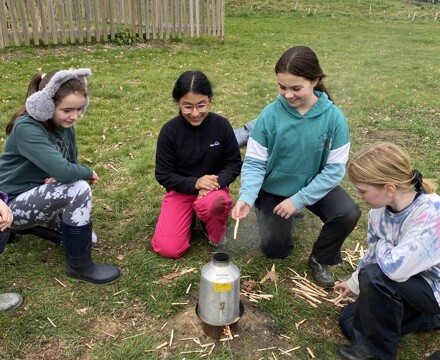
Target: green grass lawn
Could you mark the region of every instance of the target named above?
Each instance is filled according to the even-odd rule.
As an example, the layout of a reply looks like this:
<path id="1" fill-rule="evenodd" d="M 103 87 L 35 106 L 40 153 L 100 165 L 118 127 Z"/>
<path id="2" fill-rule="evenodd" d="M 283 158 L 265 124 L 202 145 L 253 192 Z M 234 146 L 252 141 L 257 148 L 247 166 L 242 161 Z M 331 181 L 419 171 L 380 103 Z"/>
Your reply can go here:
<path id="1" fill-rule="evenodd" d="M 154 157 L 157 136 L 162 125 L 178 112 L 170 96 L 174 82 L 183 71 L 197 69 L 204 71 L 215 85 L 212 111 L 224 114 L 236 128 L 254 117 L 278 95 L 273 66 L 285 49 L 294 45 L 306 45 L 314 49 L 327 76 L 326 82 L 337 103 L 346 114 L 350 127 L 353 152 L 379 140 L 392 141 L 406 148 L 425 177 L 440 180 L 440 111 L 438 107 L 440 22 L 437 5 L 396 1 L 320 1 L 308 2 L 281 0 L 228 0 L 227 4 L 225 41 L 222 45 L 216 38 L 145 42 L 127 46 L 105 45 L 26 48 L 9 48 L 0 51 L 0 128 L 4 128 L 10 117 L 23 102 L 28 83 L 35 72 L 55 69 L 89 67 L 93 73 L 89 80 L 91 103 L 85 116 L 76 126 L 81 161 L 94 169 L 102 179 L 94 188 L 94 227 L 101 242 L 93 254 L 95 259 L 121 266 L 124 275 L 116 284 L 102 287 L 66 282 L 63 269 L 64 259 L 60 248 L 31 236 L 8 246 L 0 261 L 0 292 L 17 291 L 24 295 L 24 305 L 14 313 L 0 314 L 0 359 L 197 359 L 208 353 L 194 353 L 202 348 L 193 342 L 178 340 L 186 335 L 180 326 L 197 303 L 200 268 L 211 260 L 212 250 L 201 231 L 197 232 L 189 252 L 179 260 L 162 259 L 151 251 L 150 242 L 164 192 L 154 178 Z M 308 212 L 294 233 L 299 245 L 289 259 L 273 261 L 262 256 L 258 249 L 258 240 L 245 231 L 227 248 L 245 279 L 260 280 L 275 262 L 280 283 L 265 283 L 260 290 L 275 297 L 247 307 L 242 322 L 251 322 L 251 308 L 270 319 L 269 334 L 260 333 L 261 339 L 243 336 L 230 343 L 217 341 L 209 359 L 271 359 L 289 358 L 278 351 L 256 351 L 272 341 L 285 350 L 301 346 L 291 354 L 294 359 L 312 359 L 307 347 L 318 360 L 336 359 L 336 347 L 347 342 L 341 334 L 337 322 L 339 308 L 325 301 L 315 309 L 292 293 L 291 269 L 301 274 L 308 272 L 307 257 L 320 226 L 320 221 Z M 403 336 L 398 360 L 420 360 L 440 346 L 440 335 L 435 332 Z M 344 245 L 344 249 L 354 249 L 357 243 L 365 245 L 367 208 L 358 225 Z M 189 268 L 197 270 L 168 283 L 158 282 L 164 275 Z M 353 268 L 345 262 L 334 269 L 339 279 L 347 279 Z M 175 331 L 173 344 L 156 350 L 159 345 L 170 341 L 171 328 Z M 342 184 L 350 194 L 355 194 L 352 185 L 346 181 Z M 238 180 L 231 188 L 235 200 L 239 186 Z M 0 148 L 4 145 L 5 135 L 2 129 Z"/>

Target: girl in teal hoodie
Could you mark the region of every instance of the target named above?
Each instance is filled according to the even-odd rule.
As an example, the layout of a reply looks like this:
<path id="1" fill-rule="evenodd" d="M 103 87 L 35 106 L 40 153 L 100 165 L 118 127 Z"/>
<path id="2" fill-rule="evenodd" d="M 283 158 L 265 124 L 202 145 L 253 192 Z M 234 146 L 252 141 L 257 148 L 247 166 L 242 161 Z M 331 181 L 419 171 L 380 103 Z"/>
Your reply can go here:
<path id="1" fill-rule="evenodd" d="M 275 67 L 279 93 L 277 100 L 269 105 L 260 113 L 248 142 L 241 177 L 241 187 L 238 200 L 232 212 L 232 219 L 242 219 L 246 217 L 255 203 L 262 250 L 266 256 L 276 258 L 285 258 L 293 251 L 292 232 L 294 224 L 294 214 L 305 207 L 320 218 L 324 224 L 309 256 L 309 264 L 317 284 L 324 287 L 334 287 L 334 278 L 328 267 L 341 262 L 340 248 L 343 242 L 355 227 L 360 216 L 360 209 L 339 185 L 345 173 L 345 165 L 348 159 L 350 144 L 348 127 L 344 114 L 334 103 L 322 80 L 325 76 L 320 66 L 316 55 L 309 47 L 296 46 L 287 50 L 278 61 Z"/>

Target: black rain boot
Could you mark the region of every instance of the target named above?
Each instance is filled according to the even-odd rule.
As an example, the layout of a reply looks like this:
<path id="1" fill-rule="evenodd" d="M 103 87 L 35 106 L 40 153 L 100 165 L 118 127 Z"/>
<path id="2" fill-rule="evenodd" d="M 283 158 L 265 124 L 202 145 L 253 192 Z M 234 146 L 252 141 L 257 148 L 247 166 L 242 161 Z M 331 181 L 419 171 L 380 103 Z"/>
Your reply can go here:
<path id="1" fill-rule="evenodd" d="M 41 226 L 37 226 L 30 228 L 26 229 L 22 229 L 12 230 L 11 234 L 8 240 L 8 243 L 16 242 L 20 240 L 21 235 L 31 235 L 48 240 L 57 244 L 60 244 L 62 240 L 62 234 L 54 230 Z"/>
<path id="2" fill-rule="evenodd" d="M 66 259 L 66 274 L 69 280 L 74 282 L 81 281 L 97 284 L 108 284 L 117 280 L 120 276 L 120 270 L 116 267 L 99 263 L 95 263 L 91 260 L 92 238 L 92 223 L 82 226 L 73 226 L 63 223 L 62 230 L 63 245 L 65 249 Z"/>

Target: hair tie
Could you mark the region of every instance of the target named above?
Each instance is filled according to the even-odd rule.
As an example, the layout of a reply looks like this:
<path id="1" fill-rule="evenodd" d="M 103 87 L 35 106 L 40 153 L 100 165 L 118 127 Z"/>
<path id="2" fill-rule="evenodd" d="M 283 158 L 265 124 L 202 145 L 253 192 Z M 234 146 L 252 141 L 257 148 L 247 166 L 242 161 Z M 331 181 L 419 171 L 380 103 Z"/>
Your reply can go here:
<path id="1" fill-rule="evenodd" d="M 411 171 L 413 176 L 411 180 L 411 185 L 412 183 L 414 187 L 417 192 L 420 192 L 422 189 L 423 175 L 417 170 L 415 169 Z"/>

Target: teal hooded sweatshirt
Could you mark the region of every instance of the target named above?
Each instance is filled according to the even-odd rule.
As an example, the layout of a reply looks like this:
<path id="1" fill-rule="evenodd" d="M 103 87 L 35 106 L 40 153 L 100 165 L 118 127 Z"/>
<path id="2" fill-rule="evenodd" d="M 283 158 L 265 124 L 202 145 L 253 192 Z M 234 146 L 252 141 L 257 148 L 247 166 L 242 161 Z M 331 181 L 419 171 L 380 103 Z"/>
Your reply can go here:
<path id="1" fill-rule="evenodd" d="M 77 154 L 76 136 L 74 127 L 68 128 L 58 127 L 55 132 L 48 132 L 41 123 L 27 115 L 23 115 L 16 120 L 10 134 L 7 138 L 4 150 L 0 157 L 0 190 L 8 194 L 10 200 L 20 194 L 33 188 L 44 184 L 44 180 L 50 177 L 62 183 L 71 183 L 78 180 L 87 180 L 92 178 L 93 172 L 89 167 L 78 164 Z"/>
<path id="2" fill-rule="evenodd" d="M 284 97 L 278 96 L 277 100 L 266 107 L 260 114 L 248 143 L 241 175 L 241 186 L 238 198 L 252 207 L 260 190 L 276 195 L 290 198 L 295 206 L 299 210 L 318 201 L 339 184 L 345 174 L 345 166 L 348 159 L 350 144 L 348 126 L 343 112 L 330 101 L 326 93 L 315 91 L 318 100 L 309 111 L 302 115 L 288 103 Z"/>

